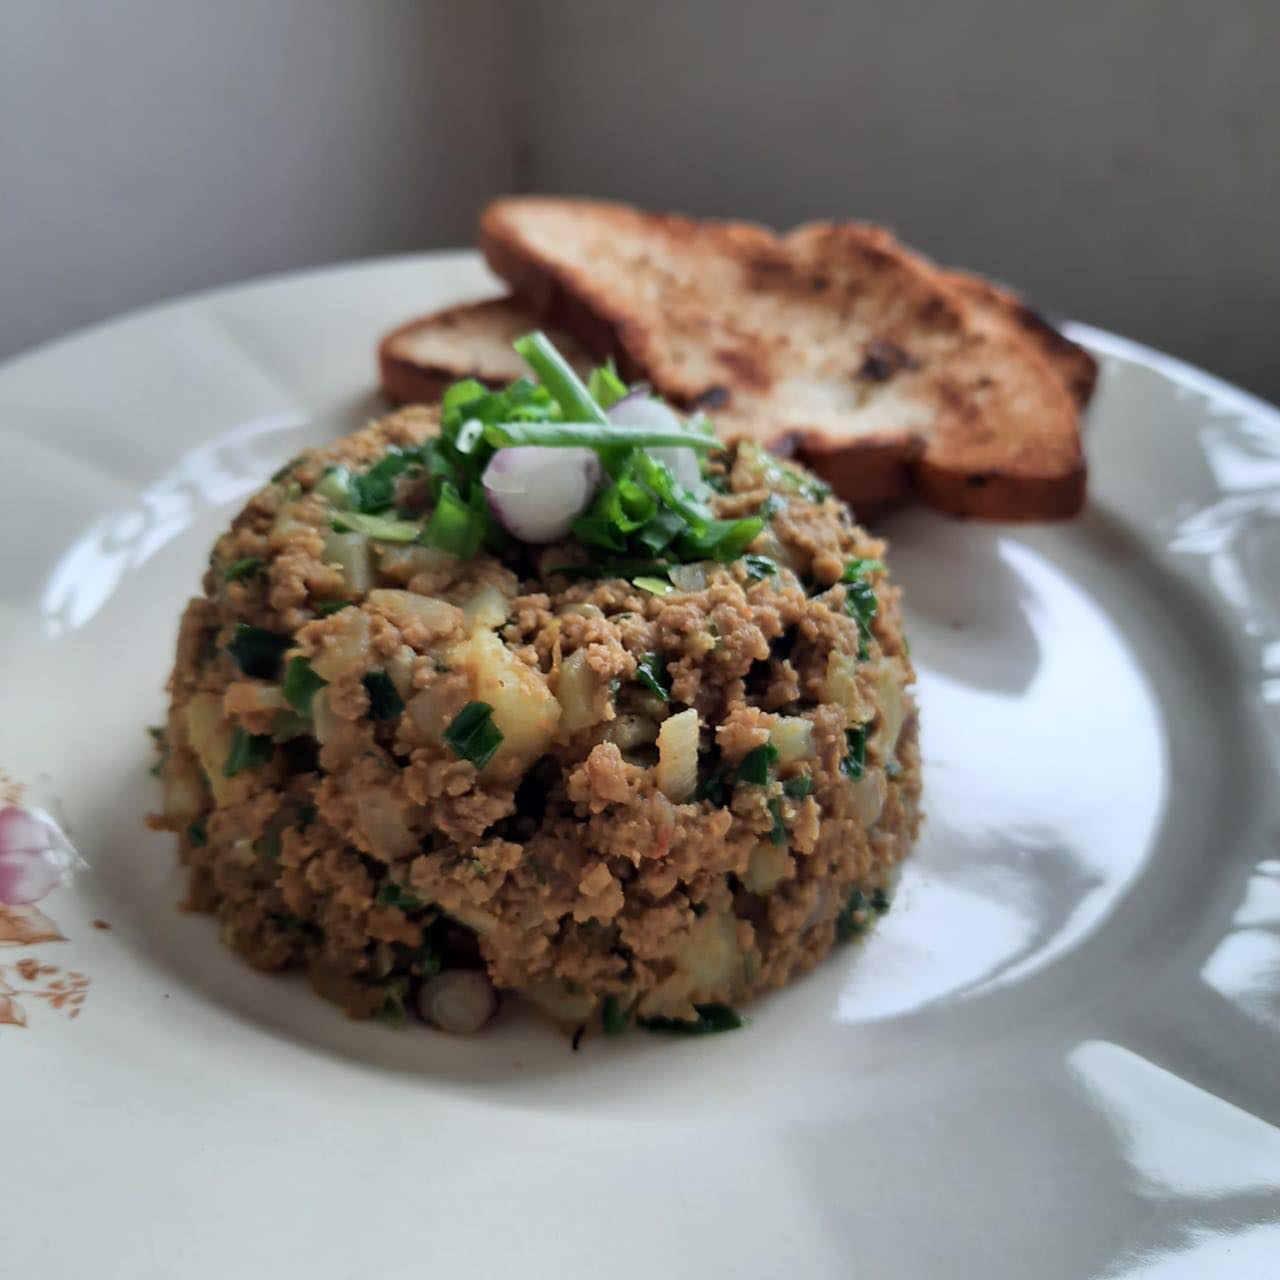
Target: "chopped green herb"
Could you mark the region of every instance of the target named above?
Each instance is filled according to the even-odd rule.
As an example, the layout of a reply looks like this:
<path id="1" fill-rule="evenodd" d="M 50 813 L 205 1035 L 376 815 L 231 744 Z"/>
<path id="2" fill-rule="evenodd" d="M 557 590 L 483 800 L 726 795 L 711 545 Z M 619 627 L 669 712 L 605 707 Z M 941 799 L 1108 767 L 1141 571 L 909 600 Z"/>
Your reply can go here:
<path id="1" fill-rule="evenodd" d="M 589 562 L 553 566 L 547 569 L 547 574 L 560 574 L 572 578 L 604 579 L 617 578 L 634 581 L 637 576 L 654 576 L 666 574 L 669 568 L 667 562 L 656 560 L 616 560 L 608 562 Z"/>
<path id="2" fill-rule="evenodd" d="M 568 362 L 544 333 L 535 331 L 521 337 L 513 344 L 517 352 L 530 367 L 543 386 L 558 405 L 567 422 L 608 425 L 608 419 L 600 405 L 596 402 Z"/>
<path id="3" fill-rule="evenodd" d="M 190 823 L 187 832 L 188 840 L 194 847 L 205 847 L 208 842 L 206 820 L 203 816 Z"/>
<path id="4" fill-rule="evenodd" d="M 170 750 L 167 739 L 167 733 L 164 726 L 149 726 L 147 730 L 153 741 L 159 753 L 159 758 L 149 771 L 152 776 L 159 777 L 170 755 Z"/>
<path id="5" fill-rule="evenodd" d="M 772 827 L 770 833 L 770 839 L 773 844 L 780 847 L 787 844 L 787 833 L 782 813 L 781 800 L 777 797 L 771 797 L 766 804 L 773 820 Z"/>
<path id="6" fill-rule="evenodd" d="M 259 766 L 270 762 L 275 747 L 269 735 L 250 735 L 241 725 L 236 725 L 233 732 L 231 745 L 223 769 L 224 776 L 228 778 L 234 777 L 242 768 Z"/>
<path id="7" fill-rule="evenodd" d="M 315 492 L 326 499 L 341 510 L 348 510 L 353 506 L 352 497 L 352 475 L 345 466 L 331 466 L 326 469 L 320 481 L 315 488 Z"/>
<path id="8" fill-rule="evenodd" d="M 882 887 L 877 887 L 872 894 L 870 905 L 873 911 L 881 915 L 886 914 L 890 908 L 891 903 L 885 891 Z"/>
<path id="9" fill-rule="evenodd" d="M 378 905 L 397 907 L 407 912 L 419 909 L 426 905 L 424 901 L 411 892 L 390 880 L 386 880 L 380 886 L 377 892 L 375 900 Z"/>
<path id="10" fill-rule="evenodd" d="M 695 1005 L 697 1020 L 693 1021 L 656 1017 L 638 1019 L 639 1025 L 650 1031 L 660 1031 L 683 1035 L 696 1035 L 720 1033 L 740 1028 L 746 1024 L 746 1020 L 729 1006 L 721 1004 Z"/>
<path id="11" fill-rule="evenodd" d="M 769 557 L 757 554 L 747 554 L 742 557 L 748 579 L 754 581 L 776 575 L 778 571 L 777 563 Z"/>
<path id="12" fill-rule="evenodd" d="M 799 774 L 787 779 L 783 783 L 783 790 L 785 795 L 794 799 L 801 799 L 811 794 L 814 789 L 814 778 L 808 774 Z"/>
<path id="13" fill-rule="evenodd" d="M 376 720 L 386 720 L 398 717 L 404 711 L 404 703 L 389 675 L 383 669 L 375 669 L 366 673 L 361 680 L 368 696 L 370 717 Z"/>
<path id="14" fill-rule="evenodd" d="M 259 573 L 264 566 L 265 562 L 261 557 L 251 557 L 239 559 L 227 565 L 224 571 L 224 577 L 227 582 L 242 580 L 254 576 Z"/>
<path id="15" fill-rule="evenodd" d="M 315 820 L 318 815 L 318 810 L 316 806 L 312 804 L 303 804 L 298 811 L 298 821 L 301 829 L 306 829 Z"/>
<path id="16" fill-rule="evenodd" d="M 534 445 L 546 447 L 584 447 L 608 450 L 644 449 L 658 447 L 680 447 L 706 451 L 721 447 L 718 441 L 697 436 L 680 427 L 668 428 L 599 424 L 588 421 L 575 420 L 560 422 L 501 423 L 485 426 L 484 439 L 495 448 Z"/>
<path id="17" fill-rule="evenodd" d="M 666 676 L 665 660 L 661 655 L 654 653 L 645 653 L 637 661 L 636 679 L 665 701 L 670 701 L 670 692 Z"/>
<path id="18" fill-rule="evenodd" d="M 865 659 L 869 651 L 869 642 L 872 636 L 871 623 L 878 610 L 878 602 L 873 585 L 866 580 L 865 574 L 885 568 L 879 560 L 855 559 L 847 562 L 841 581 L 846 584 L 846 612 L 858 622 L 860 637 L 859 657 Z"/>
<path id="19" fill-rule="evenodd" d="M 372 1015 L 374 1019 L 395 1030 L 403 1029 L 407 1022 L 407 1014 L 402 997 L 394 993 L 389 993 L 384 1002 Z"/>
<path id="20" fill-rule="evenodd" d="M 707 800 L 717 807 L 723 807 L 728 803 L 729 791 L 733 781 L 733 770 L 728 766 L 720 766 L 701 782 L 695 792 L 695 800 Z"/>
<path id="21" fill-rule="evenodd" d="M 627 1011 L 623 1007 L 621 1002 L 616 995 L 609 995 L 604 1000 L 602 1010 L 602 1027 L 605 1034 L 611 1036 L 618 1035 L 625 1031 L 628 1021 Z"/>
<path id="22" fill-rule="evenodd" d="M 855 780 L 863 778 L 865 771 L 865 762 L 868 733 L 868 726 L 864 724 L 854 729 L 846 730 L 847 753 L 841 762 L 841 772 Z"/>
<path id="23" fill-rule="evenodd" d="M 493 707 L 485 702 L 473 701 L 462 708 L 446 730 L 443 736 L 445 742 L 458 756 L 471 762 L 479 771 L 487 765 L 503 741 L 503 735 L 492 720 Z"/>
<path id="24" fill-rule="evenodd" d="M 423 527 L 416 522 L 396 519 L 384 516 L 355 512 L 344 511 L 334 514 L 330 526 L 337 532 L 357 532 L 377 541 L 408 543 L 416 541 L 423 533 Z"/>
<path id="25" fill-rule="evenodd" d="M 587 385 L 587 392 L 600 407 L 606 410 L 629 394 L 629 389 L 617 373 L 613 359 L 609 358 L 605 365 L 591 370 Z"/>
<path id="26" fill-rule="evenodd" d="M 737 769 L 736 780 L 738 785 L 747 785 L 766 786 L 769 781 L 769 770 L 778 760 L 778 749 L 770 743 L 766 743 L 751 750 L 742 760 Z"/>
<path id="27" fill-rule="evenodd" d="M 780 495 L 770 493 L 755 512 L 757 517 L 767 522 L 777 513 L 786 509 L 787 503 Z"/>
<path id="28" fill-rule="evenodd" d="M 370 513 L 385 511 L 394 505 L 398 482 L 405 473 L 420 465 L 417 453 L 408 453 L 395 446 L 391 446 L 383 457 L 367 471 L 362 474 L 349 477 L 348 483 L 350 504 L 356 511 Z"/>
<path id="29" fill-rule="evenodd" d="M 429 978 L 440 972 L 443 967 L 443 958 L 439 949 L 430 940 L 424 940 L 423 944 L 411 953 L 408 963 L 409 968 L 423 978 Z"/>
<path id="30" fill-rule="evenodd" d="M 838 940 L 849 941 L 864 932 L 869 922 L 868 912 L 871 906 L 861 890 L 855 888 L 836 920 L 836 929 Z"/>
<path id="31" fill-rule="evenodd" d="M 735 520 L 715 520 L 700 534 L 687 534 L 680 539 L 678 544 L 682 555 L 691 560 L 707 558 L 723 562 L 735 560 L 763 529 L 763 521 L 756 517 Z"/>
<path id="32" fill-rule="evenodd" d="M 271 483 L 278 483 L 282 481 L 291 473 L 293 469 L 303 461 L 303 457 L 299 456 L 292 459 L 271 475 Z"/>
<path id="33" fill-rule="evenodd" d="M 468 504 L 453 484 L 446 481 L 441 488 L 436 507 L 422 536 L 422 541 L 464 559 L 472 558 L 483 544 L 492 520 L 486 512 Z"/>
<path id="34" fill-rule="evenodd" d="M 315 612 L 321 616 L 329 616 L 355 604 L 352 600 L 341 600 L 316 602 L 313 607 Z"/>
<path id="35" fill-rule="evenodd" d="M 657 596 L 664 596 L 672 593 L 675 589 L 670 582 L 664 579 L 646 576 L 640 576 L 633 579 L 633 584 L 639 588 Z"/>
<path id="36" fill-rule="evenodd" d="M 231 641 L 225 649 L 245 675 L 274 681 L 278 676 L 283 655 L 293 644 L 291 637 L 274 634 L 258 627 L 237 623 Z"/>
<path id="37" fill-rule="evenodd" d="M 326 686 L 328 682 L 315 673 L 308 658 L 301 656 L 294 656 L 287 665 L 282 691 L 285 700 L 303 715 L 310 716 L 313 696 L 322 688 Z"/>

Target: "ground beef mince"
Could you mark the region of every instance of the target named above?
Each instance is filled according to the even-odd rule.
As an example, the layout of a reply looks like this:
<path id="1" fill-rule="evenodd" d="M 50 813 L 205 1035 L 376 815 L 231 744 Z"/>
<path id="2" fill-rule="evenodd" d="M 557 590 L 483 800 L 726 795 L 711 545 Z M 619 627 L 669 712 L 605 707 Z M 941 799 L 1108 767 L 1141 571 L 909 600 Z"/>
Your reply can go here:
<path id="1" fill-rule="evenodd" d="M 337 466 L 366 471 L 393 447 L 412 448 L 437 428 L 433 411 L 411 408 L 293 463 L 251 500 L 215 545 L 202 596 L 189 602 L 181 624 L 161 769 L 166 799 L 156 824 L 177 834 L 192 907 L 217 914 L 224 941 L 261 969 L 306 968 L 317 990 L 353 1016 L 402 1021 L 443 971 L 485 975 L 496 992 L 525 996 L 563 1027 L 716 1027 L 732 1023 L 731 1008 L 811 967 L 838 941 L 856 936 L 886 907 L 894 873 L 916 833 L 920 776 L 911 668 L 883 550 L 808 474 L 746 445 L 712 455 L 713 506 L 722 518 L 764 511 L 766 527 L 737 560 L 677 566 L 671 580 L 585 577 L 585 549 L 574 541 L 460 559 L 435 547 L 379 538 L 377 528 L 336 532 L 324 478 Z M 411 476 L 398 502 L 416 502 Z"/>

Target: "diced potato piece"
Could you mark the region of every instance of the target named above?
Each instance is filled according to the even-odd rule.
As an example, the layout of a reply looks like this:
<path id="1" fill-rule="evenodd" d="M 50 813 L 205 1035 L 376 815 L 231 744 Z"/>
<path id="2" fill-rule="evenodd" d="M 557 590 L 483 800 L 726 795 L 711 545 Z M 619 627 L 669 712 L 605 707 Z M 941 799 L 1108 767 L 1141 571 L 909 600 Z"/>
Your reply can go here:
<path id="1" fill-rule="evenodd" d="M 523 994 L 539 1007 L 548 1017 L 566 1027 L 580 1026 L 591 1018 L 597 1005 L 597 997 L 589 993 L 571 990 L 563 980 L 553 977 L 524 989 Z"/>
<path id="2" fill-rule="evenodd" d="M 770 732 L 770 742 L 778 752 L 778 765 L 783 768 L 811 758 L 814 754 L 812 737 L 813 727 L 810 721 L 801 717 L 780 717 L 777 723 Z"/>
<path id="3" fill-rule="evenodd" d="M 657 766 L 657 781 L 660 789 L 673 803 L 681 803 L 691 798 L 697 785 L 699 723 L 696 708 L 689 708 L 663 721 L 657 739 L 659 758 Z"/>
<path id="4" fill-rule="evenodd" d="M 695 925 L 687 942 L 676 957 L 676 966 L 690 974 L 693 981 L 693 996 L 708 995 L 734 985 L 735 979 L 742 971 L 742 958 L 737 943 L 737 920 L 730 912 L 704 915 Z"/>
<path id="5" fill-rule="evenodd" d="M 354 532 L 330 532 L 325 536 L 324 553 L 326 562 L 337 565 L 340 569 L 347 588 L 353 595 L 363 595 L 370 590 L 374 582 L 374 572 L 370 543 L 365 535 Z"/>
<path id="6" fill-rule="evenodd" d="M 316 674 L 330 683 L 337 681 L 353 667 L 365 669 L 371 665 L 368 650 L 370 634 L 369 618 L 361 609 L 347 608 L 335 614 L 332 620 L 333 627 L 312 659 L 312 667 Z"/>
<path id="7" fill-rule="evenodd" d="M 495 584 L 481 584 L 462 606 L 468 627 L 481 627 L 496 629 L 504 625 L 508 616 L 510 600 Z"/>
<path id="8" fill-rule="evenodd" d="M 557 686 L 557 696 L 563 711 L 559 727 L 562 736 L 568 737 L 578 734 L 604 719 L 608 701 L 603 697 L 604 683 L 600 677 L 588 664 L 586 650 L 578 650 L 565 659 L 560 670 Z"/>
<path id="9" fill-rule="evenodd" d="M 872 750 L 881 759 L 889 759 L 894 755 L 904 720 L 906 710 L 898 677 L 894 668 L 886 663 L 875 676 L 875 687 L 880 710 L 871 740 Z"/>
<path id="10" fill-rule="evenodd" d="M 204 779 L 199 769 L 186 753 L 172 755 L 166 762 L 162 773 L 164 784 L 164 813 L 166 817 L 184 822 L 191 822 L 204 810 L 206 803 L 206 789 Z"/>
<path id="11" fill-rule="evenodd" d="M 743 883 L 749 892 L 762 895 L 770 893 L 791 869 L 791 857 L 786 847 L 776 845 L 769 839 L 758 843 L 752 851 Z"/>
<path id="12" fill-rule="evenodd" d="M 402 631 L 416 622 L 424 626 L 432 636 L 444 636 L 453 630 L 458 619 L 458 611 L 454 606 L 439 598 L 405 590 L 381 588 L 370 591 L 367 598 L 368 604 L 385 615 Z"/>
<path id="13" fill-rule="evenodd" d="M 435 547 L 414 544 L 378 543 L 376 547 L 379 571 L 383 576 L 399 582 L 406 582 L 420 574 L 443 575 L 446 579 L 454 573 L 462 562 L 450 553 Z"/>
<path id="14" fill-rule="evenodd" d="M 445 715 L 446 691 L 437 684 L 413 696 L 407 703 L 407 711 L 412 722 L 428 741 L 437 744 L 441 742 L 447 723 Z"/>
<path id="15" fill-rule="evenodd" d="M 887 788 L 885 776 L 882 770 L 872 768 L 863 777 L 852 783 L 855 812 L 860 821 L 868 827 L 873 826 L 878 820 L 883 809 Z"/>
<path id="16" fill-rule="evenodd" d="M 863 697 L 856 678 L 857 666 L 856 660 L 850 655 L 834 651 L 829 655 L 823 695 L 824 701 L 836 703 L 845 709 L 848 726 L 855 727 L 869 719 L 870 712 Z"/>
<path id="17" fill-rule="evenodd" d="M 419 842 L 410 829 L 399 801 L 390 791 L 379 787 L 361 789 L 356 800 L 357 823 L 368 841 L 370 849 L 376 856 L 389 860 L 405 856 L 417 849 Z"/>
<path id="18" fill-rule="evenodd" d="M 503 735 L 503 741 L 487 769 L 512 761 L 525 769 L 544 753 L 556 731 L 561 715 L 561 705 L 550 689 L 541 673 L 519 661 L 493 632 L 481 629 L 448 651 L 447 660 L 452 667 L 467 674 L 473 699 L 491 705 L 493 722 Z"/>
<path id="19" fill-rule="evenodd" d="M 233 726 L 223 715 L 221 700 L 218 695 L 208 692 L 197 692 L 186 706 L 188 740 L 206 775 L 215 799 L 219 804 L 230 803 L 234 793 L 234 779 L 225 778 L 223 770 L 232 746 Z"/>

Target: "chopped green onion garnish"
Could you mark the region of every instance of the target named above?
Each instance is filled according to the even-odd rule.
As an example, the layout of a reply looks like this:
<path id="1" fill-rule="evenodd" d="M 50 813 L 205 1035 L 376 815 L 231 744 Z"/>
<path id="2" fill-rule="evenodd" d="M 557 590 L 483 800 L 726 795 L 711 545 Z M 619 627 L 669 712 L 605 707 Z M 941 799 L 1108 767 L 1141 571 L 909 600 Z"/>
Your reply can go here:
<path id="1" fill-rule="evenodd" d="M 783 781 L 783 790 L 785 795 L 794 799 L 801 799 L 811 794 L 814 789 L 814 781 L 812 776 L 808 774 L 799 774 Z"/>
<path id="2" fill-rule="evenodd" d="M 385 455 L 365 473 L 349 477 L 347 481 L 350 505 L 359 512 L 372 513 L 386 510 L 394 505 L 398 480 L 407 471 L 418 463 L 417 455 L 408 453 L 395 446 L 391 446 Z M 339 481 L 335 487 L 341 490 L 343 482 Z M 318 488 L 323 489 L 323 481 Z"/>
<path id="3" fill-rule="evenodd" d="M 352 477 L 347 468 L 340 466 L 328 467 L 314 491 L 340 509 L 346 510 L 352 506 Z"/>
<path id="4" fill-rule="evenodd" d="M 264 566 L 265 562 L 261 557 L 246 557 L 237 560 L 227 565 L 224 571 L 224 577 L 227 582 L 236 581 L 251 577 L 259 573 Z"/>
<path id="5" fill-rule="evenodd" d="M 634 581 L 637 576 L 657 576 L 666 574 L 669 566 L 666 562 L 657 560 L 638 560 L 621 559 L 612 561 L 557 565 L 546 569 L 547 574 L 562 574 L 571 578 L 607 579 L 616 578 Z"/>
<path id="6" fill-rule="evenodd" d="M 318 601 L 313 607 L 315 612 L 321 616 L 329 616 L 343 609 L 355 605 L 352 600 Z"/>
<path id="7" fill-rule="evenodd" d="M 878 914 L 882 915 L 888 912 L 891 904 L 888 896 L 882 887 L 878 887 L 873 891 L 870 903 L 872 910 Z"/>
<path id="8" fill-rule="evenodd" d="M 747 554 L 742 557 L 748 580 L 753 581 L 776 575 L 778 571 L 777 563 L 769 557 L 757 554 Z"/>
<path id="9" fill-rule="evenodd" d="M 191 823 L 187 830 L 188 841 L 195 847 L 203 847 L 207 845 L 208 841 L 206 821 L 205 817 L 200 817 Z"/>
<path id="10" fill-rule="evenodd" d="M 768 784 L 770 767 L 778 760 L 778 749 L 770 743 L 765 743 L 748 752 L 739 765 L 736 774 L 737 785 L 751 785 L 764 786 Z"/>
<path id="11" fill-rule="evenodd" d="M 271 476 L 271 483 L 278 483 L 285 479 L 293 470 L 300 463 L 304 460 L 301 455 L 292 459 L 285 464 Z"/>
<path id="12" fill-rule="evenodd" d="M 587 423 L 608 424 L 608 419 L 600 405 L 594 400 L 573 369 L 544 333 L 537 331 L 525 335 L 515 341 L 513 345 L 558 405 L 567 421 Z"/>
<path id="13" fill-rule="evenodd" d="M 770 836 L 771 842 L 776 846 L 784 846 L 787 842 L 787 834 L 783 818 L 780 798 L 773 797 L 768 800 L 768 808 L 773 820 Z"/>
<path id="14" fill-rule="evenodd" d="M 437 506 L 422 536 L 423 542 L 451 553 L 462 559 L 469 559 L 476 554 L 483 542 L 490 522 L 486 513 L 477 510 L 466 503 L 455 486 L 446 481 L 441 488 Z"/>
<path id="15" fill-rule="evenodd" d="M 660 1031 L 684 1035 L 712 1034 L 737 1029 L 745 1025 L 747 1021 L 729 1006 L 721 1004 L 695 1005 L 698 1020 L 692 1021 L 656 1017 L 638 1019 L 639 1025 L 650 1031 Z"/>
<path id="16" fill-rule="evenodd" d="M 382 883 L 377 892 L 375 900 L 379 905 L 398 907 L 406 912 L 416 910 L 426 905 L 425 901 L 393 882 L 388 880 Z"/>
<path id="17" fill-rule="evenodd" d="M 312 701 L 316 692 L 329 683 L 314 672 L 308 658 L 301 656 L 295 656 L 288 662 L 282 689 L 284 699 L 304 715 L 310 716 Z"/>
<path id="18" fill-rule="evenodd" d="M 855 887 L 836 920 L 837 937 L 842 941 L 848 941 L 864 932 L 869 922 L 868 913 L 870 904 L 861 890 Z"/>
<path id="19" fill-rule="evenodd" d="M 485 429 L 485 440 L 495 448 L 529 445 L 548 447 L 581 447 L 624 450 L 633 448 L 682 447 L 708 451 L 720 447 L 718 441 L 689 433 L 682 428 L 657 428 L 593 423 L 574 420 L 562 422 L 517 422 L 487 425 Z"/>
<path id="20" fill-rule="evenodd" d="M 474 701 L 466 705 L 453 720 L 443 735 L 444 741 L 458 756 L 471 762 L 479 770 L 487 765 L 503 741 L 503 735 L 492 720 L 493 707 L 485 702 Z"/>
<path id="21" fill-rule="evenodd" d="M 602 1010 L 602 1028 L 605 1034 L 611 1036 L 618 1035 L 625 1031 L 627 1024 L 627 1012 L 616 995 L 609 995 L 604 1000 Z"/>
<path id="22" fill-rule="evenodd" d="M 846 730 L 846 737 L 848 750 L 841 762 L 841 771 L 852 779 L 860 779 L 864 776 L 868 726 L 864 724 L 854 729 Z"/>
<path id="23" fill-rule="evenodd" d="M 865 574 L 885 568 L 879 560 L 855 559 L 847 563 L 841 580 L 846 586 L 845 611 L 858 622 L 860 637 L 859 657 L 865 659 L 869 651 L 869 642 L 872 636 L 871 623 L 877 612 L 878 602 L 874 588 L 865 578 Z"/>
<path id="24" fill-rule="evenodd" d="M 338 512 L 331 519 L 331 527 L 338 532 L 357 532 L 377 541 L 411 543 L 418 539 L 423 531 L 422 526 L 415 522 L 391 518 L 383 516 L 356 512 Z"/>
<path id="25" fill-rule="evenodd" d="M 283 654 L 290 648 L 293 642 L 290 637 L 275 634 L 258 627 L 237 623 L 231 641 L 225 648 L 244 674 L 252 677 L 272 680 L 277 678 Z"/>
<path id="26" fill-rule="evenodd" d="M 646 576 L 640 576 L 633 579 L 634 585 L 654 595 L 663 596 L 671 594 L 675 589 L 668 580 Z"/>
<path id="27" fill-rule="evenodd" d="M 376 720 L 386 720 L 398 717 L 404 709 L 404 703 L 389 675 L 384 670 L 376 669 L 365 674 L 361 680 L 368 696 L 370 717 Z"/>
<path id="28" fill-rule="evenodd" d="M 231 746 L 223 768 L 223 775 L 228 778 L 234 777 L 242 768 L 259 766 L 268 763 L 272 757 L 274 745 L 269 735 L 249 735 L 242 726 L 236 725 L 233 732 Z"/>
<path id="29" fill-rule="evenodd" d="M 666 678 L 665 661 L 661 655 L 654 653 L 645 653 L 637 661 L 637 680 L 665 701 L 669 701 L 670 693 Z"/>
<path id="30" fill-rule="evenodd" d="M 600 407 L 606 410 L 629 394 L 629 388 L 618 375 L 612 357 L 604 365 L 591 370 L 587 385 L 587 392 Z"/>

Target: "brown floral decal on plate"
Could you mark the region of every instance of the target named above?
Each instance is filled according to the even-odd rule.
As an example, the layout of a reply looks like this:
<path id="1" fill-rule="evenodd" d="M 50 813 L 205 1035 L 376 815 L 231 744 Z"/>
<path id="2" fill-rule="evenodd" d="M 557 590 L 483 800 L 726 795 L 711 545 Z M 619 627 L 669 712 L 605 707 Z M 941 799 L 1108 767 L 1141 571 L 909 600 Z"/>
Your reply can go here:
<path id="1" fill-rule="evenodd" d="M 35 905 L 66 880 L 75 859 L 74 850 L 48 814 L 22 807 L 23 789 L 0 769 L 0 947 L 30 947 L 67 940 L 53 920 Z M 46 1006 L 75 1019 L 83 1005 L 90 979 L 76 970 L 67 971 L 32 957 L 24 957 L 11 964 L 0 964 L 0 1026 L 27 1026 L 27 1014 L 22 999 L 45 1002 Z"/>

